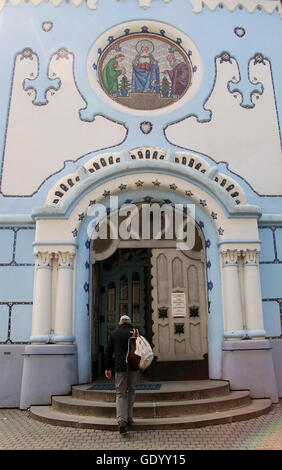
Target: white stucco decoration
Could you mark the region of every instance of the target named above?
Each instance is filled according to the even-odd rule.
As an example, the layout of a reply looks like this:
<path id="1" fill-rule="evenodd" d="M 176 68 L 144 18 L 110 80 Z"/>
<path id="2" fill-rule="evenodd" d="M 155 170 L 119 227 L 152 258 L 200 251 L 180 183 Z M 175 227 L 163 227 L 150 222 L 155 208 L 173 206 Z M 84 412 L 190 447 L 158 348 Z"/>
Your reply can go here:
<path id="1" fill-rule="evenodd" d="M 92 122 L 82 121 L 79 116 L 79 110 L 85 108 L 86 104 L 76 87 L 73 74 L 73 66 L 74 56 L 67 51 L 61 50 L 51 58 L 48 74 L 50 78 L 58 78 L 62 81 L 59 90 L 49 89 L 46 94 L 47 104 L 41 105 L 32 104 L 36 94 L 35 90 L 29 89 L 25 91 L 22 85 L 25 78 L 34 78 L 38 75 L 39 61 L 37 55 L 29 51 L 29 56 L 19 53 L 16 58 L 4 157 L 3 175 L 1 191 L 6 195 L 19 195 L 26 196 L 34 193 L 46 178 L 63 168 L 65 161 L 77 159 L 83 155 L 96 150 L 114 146 L 119 144 L 125 139 L 127 131 L 125 127 L 102 116 L 97 115 Z"/>
<path id="2" fill-rule="evenodd" d="M 137 0 L 139 8 L 144 8 L 144 9 L 152 7 L 151 6 L 152 0 Z M 86 0 L 86 3 L 89 8 L 93 10 L 97 9 L 97 5 L 99 1 L 100 0 Z M 56 7 L 60 5 L 63 1 L 64 0 L 49 0 L 52 5 Z M 37 6 L 41 4 L 45 0 L 26 0 L 31 2 L 34 6 Z M 24 1 L 22 0 L 8 0 L 13 6 L 17 6 Z M 76 7 L 77 7 L 84 1 L 82 0 L 70 0 L 70 4 L 71 3 Z M 7 2 L 6 0 L 1 0 L 0 3 L 0 12 Z M 166 3 L 170 2 L 170 0 L 163 0 L 165 4 Z M 126 2 L 126 0 L 119 0 L 121 3 Z"/>
<path id="3" fill-rule="evenodd" d="M 208 7 L 212 11 L 216 9 L 217 7 L 222 6 L 226 7 L 229 11 L 233 11 L 238 7 L 242 7 L 251 13 L 258 7 L 264 9 L 267 13 L 272 14 L 277 9 L 282 19 L 282 6 L 280 0 L 208 0 L 186 0 L 191 3 L 194 12 L 197 13 L 201 12 L 204 6 Z M 0 0 L 0 12 L 8 2 L 14 6 L 18 6 L 21 3 L 30 1 L 34 6 L 37 6 L 44 2 L 44 0 Z M 98 4 L 107 1 L 105 0 L 86 0 L 86 4 L 91 10 L 95 10 L 98 8 Z M 140 8 L 146 9 L 151 7 L 152 0 L 136 0 Z M 56 7 L 60 6 L 63 2 L 63 0 L 48 0 L 52 5 Z M 80 6 L 83 0 L 69 0 L 76 7 Z M 122 3 L 126 3 L 127 0 L 116 0 Z M 165 4 L 170 2 L 170 0 L 162 0 Z"/>
<path id="4" fill-rule="evenodd" d="M 111 174 L 111 181 L 108 185 L 107 190 L 109 194 L 126 190 L 128 185 L 122 183 L 120 187 L 116 186 L 115 176 L 116 172 L 125 173 L 134 168 L 142 171 L 146 168 L 153 168 L 157 171 L 162 168 L 171 173 L 180 173 L 191 178 L 199 180 L 202 184 L 207 185 L 212 193 L 218 197 L 224 195 L 224 199 L 230 203 L 238 206 L 240 211 L 247 202 L 246 195 L 237 182 L 228 176 L 218 172 L 217 166 L 211 166 L 200 156 L 194 153 L 180 152 L 176 152 L 171 155 L 165 149 L 147 146 L 145 147 L 138 147 L 128 151 L 99 154 L 92 158 L 82 166 L 79 166 L 75 172 L 67 175 L 59 179 L 49 192 L 46 199 L 46 206 L 54 207 L 59 210 L 63 208 L 67 201 L 81 193 L 90 185 L 104 178 L 106 174 Z M 173 191 L 177 189 L 173 181 L 173 175 L 171 182 L 165 175 L 164 179 L 166 188 Z M 185 195 L 206 208 L 206 201 L 194 200 L 189 188 L 185 190 Z M 163 187 L 159 176 L 153 185 L 156 188 Z"/>
<path id="5" fill-rule="evenodd" d="M 282 6 L 280 0 L 218 0 L 189 0 L 193 7 L 193 12 L 197 13 L 201 12 L 205 5 L 207 7 L 212 11 L 219 7 L 223 6 L 230 11 L 234 11 L 238 7 L 242 7 L 246 9 L 251 14 L 257 7 L 264 9 L 267 13 L 271 14 L 277 9 L 282 19 Z"/>
<path id="6" fill-rule="evenodd" d="M 232 217 L 228 216 L 225 209 L 219 201 L 217 195 L 211 193 L 192 182 L 187 183 L 181 176 L 173 176 L 170 181 L 167 174 L 161 174 L 152 168 L 146 173 L 142 173 L 135 165 L 135 172 L 121 176 L 115 178 L 112 183 L 110 181 L 98 183 L 95 189 L 85 192 L 86 186 L 81 183 L 83 191 L 86 195 L 81 198 L 66 219 L 63 214 L 73 198 L 69 197 L 62 209 L 48 206 L 44 206 L 33 211 L 33 215 L 37 221 L 36 238 L 35 243 L 46 241 L 53 242 L 60 240 L 66 242 L 75 241 L 77 236 L 74 232 L 79 230 L 84 218 L 88 215 L 88 211 L 91 207 L 90 202 L 94 201 L 98 203 L 111 196 L 118 195 L 124 190 L 120 189 L 123 184 L 127 188 L 137 187 L 137 182 L 142 181 L 142 188 L 146 189 L 155 188 L 154 181 L 158 180 L 161 189 L 171 190 L 170 184 L 174 182 L 176 189 L 172 191 L 176 194 L 187 195 L 187 188 L 192 195 L 186 196 L 188 201 L 200 206 L 210 216 L 217 231 L 221 228 L 225 229 L 222 234 L 218 233 L 222 244 L 226 240 L 238 240 L 242 239 L 251 241 L 254 240 L 258 243 L 258 234 L 257 221 L 256 217 L 244 217 L 244 207 L 238 206 L 237 217 Z M 89 182 L 90 188 L 93 181 L 90 176 Z M 75 197 L 81 194 L 78 190 Z M 216 213 L 216 219 L 211 215 Z M 91 223 L 91 216 L 88 221 Z M 90 209 L 89 215 L 92 214 Z M 253 206 L 245 206 L 250 208 Z M 48 214 L 48 218 L 44 217 Z M 243 214 L 241 218 L 239 214 Z"/>
<path id="7" fill-rule="evenodd" d="M 151 6 L 152 0 L 137 0 L 138 2 L 139 7 L 144 8 L 150 8 Z M 165 4 L 170 2 L 170 0 L 163 0 Z M 126 2 L 126 0 L 118 0 L 122 2 Z"/>
<path id="8" fill-rule="evenodd" d="M 279 132 L 270 63 L 266 58 L 261 62 L 256 62 L 254 58 L 250 61 L 249 72 L 249 78 L 251 83 L 263 83 L 263 94 L 253 93 L 252 100 L 254 107 L 248 108 L 241 106 L 243 96 L 237 91 L 231 93 L 227 87 L 228 81 L 239 82 L 239 72 L 236 60 L 224 61 L 217 57 L 216 62 L 216 80 L 214 88 L 208 100 L 205 104 L 204 108 L 211 111 L 211 120 L 207 122 L 199 122 L 196 117 L 192 116 L 168 126 L 165 131 L 165 135 L 170 143 L 188 149 L 208 155 L 217 162 L 227 162 L 230 170 L 245 179 L 255 191 L 262 195 L 276 195 L 281 194 L 282 159 Z"/>

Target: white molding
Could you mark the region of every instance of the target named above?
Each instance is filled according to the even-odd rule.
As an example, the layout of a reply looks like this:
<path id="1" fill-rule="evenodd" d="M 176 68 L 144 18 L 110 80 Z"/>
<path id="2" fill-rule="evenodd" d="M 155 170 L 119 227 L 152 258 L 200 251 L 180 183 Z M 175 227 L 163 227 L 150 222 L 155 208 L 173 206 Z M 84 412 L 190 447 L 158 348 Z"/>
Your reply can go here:
<path id="1" fill-rule="evenodd" d="M 280 0 L 218 0 L 190 0 L 191 5 L 192 4 L 194 13 L 200 13 L 203 9 L 205 5 L 208 8 L 213 11 L 218 7 L 223 7 L 227 8 L 230 12 L 234 11 L 238 7 L 242 7 L 246 9 L 250 13 L 254 12 L 255 8 L 262 8 L 266 13 L 271 14 L 277 9 L 282 19 L 282 6 Z"/>
<path id="2" fill-rule="evenodd" d="M 271 14 L 277 9 L 282 19 L 282 6 L 279 0 L 206 0 L 190 0 L 194 13 L 199 13 L 206 7 L 213 11 L 218 7 L 224 7 L 233 12 L 237 7 L 244 7 L 250 14 L 258 7 L 263 9 L 266 13 Z M 39 5 L 44 1 L 42 0 L 0 0 L 0 12 L 8 2 L 17 7 L 20 3 L 29 2 L 29 1 L 35 6 Z M 86 3 L 89 9 L 94 10 L 98 8 L 98 3 L 102 3 L 104 0 L 86 0 Z M 151 8 L 152 0 L 136 0 L 140 8 L 146 9 Z M 50 0 L 51 4 L 56 7 L 60 6 L 63 0 Z M 69 0 L 75 7 L 79 7 L 83 0 Z M 162 0 L 166 5 L 171 0 Z M 126 0 L 118 0 L 123 3 L 126 3 Z"/>
<path id="3" fill-rule="evenodd" d="M 217 166 L 212 167 L 201 157 L 194 152 L 178 152 L 172 153 L 168 150 L 148 146 L 134 148 L 124 152 L 103 153 L 99 154 L 92 158 L 82 166 L 79 166 L 75 172 L 64 176 L 58 180 L 48 193 L 46 200 L 46 205 L 55 209 L 59 209 L 69 197 L 75 197 L 82 186 L 85 190 L 85 185 L 92 185 L 94 178 L 103 177 L 106 172 L 119 171 L 124 171 L 139 166 L 143 169 L 149 165 L 160 169 L 165 168 L 170 165 L 169 169 L 177 173 L 182 172 L 193 178 L 199 176 L 204 184 L 208 184 L 215 194 L 219 195 L 218 189 L 221 188 L 226 199 L 235 203 L 238 207 L 247 204 L 247 199 L 243 190 L 237 182 L 228 176 L 218 172 Z M 97 169 L 93 165 L 98 165 Z"/>

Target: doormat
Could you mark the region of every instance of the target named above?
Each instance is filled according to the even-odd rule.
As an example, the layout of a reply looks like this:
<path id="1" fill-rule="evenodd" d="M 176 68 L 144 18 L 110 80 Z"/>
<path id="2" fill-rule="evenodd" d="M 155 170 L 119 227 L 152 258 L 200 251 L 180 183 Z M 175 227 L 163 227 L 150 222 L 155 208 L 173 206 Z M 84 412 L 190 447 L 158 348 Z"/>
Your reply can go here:
<path id="1" fill-rule="evenodd" d="M 94 384 L 87 390 L 115 390 L 115 384 L 111 383 L 107 384 L 108 383 L 102 383 L 98 384 Z M 136 389 L 137 390 L 158 390 L 161 388 L 161 384 L 155 383 L 146 383 L 142 384 L 137 384 Z"/>

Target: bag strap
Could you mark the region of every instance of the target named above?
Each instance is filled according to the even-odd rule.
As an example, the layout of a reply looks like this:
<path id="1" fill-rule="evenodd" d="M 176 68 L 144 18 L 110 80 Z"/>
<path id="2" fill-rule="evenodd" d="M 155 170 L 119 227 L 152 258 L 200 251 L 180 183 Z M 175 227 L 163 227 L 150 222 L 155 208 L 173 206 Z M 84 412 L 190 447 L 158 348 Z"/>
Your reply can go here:
<path id="1" fill-rule="evenodd" d="M 139 336 L 139 332 L 137 328 L 134 328 L 134 332 L 132 337 L 130 338 L 137 338 Z"/>
<path id="2" fill-rule="evenodd" d="M 136 339 L 139 335 L 139 333 L 138 329 L 134 328 L 133 327 L 134 332 L 133 330 L 133 335 L 129 337 L 128 342 L 128 349 L 126 357 L 126 363 L 128 363 L 128 359 L 130 350 L 130 342 L 132 339 Z"/>
<path id="3" fill-rule="evenodd" d="M 133 335 L 129 337 L 128 342 L 128 349 L 126 359 L 126 374 L 127 392 L 129 389 L 129 365 L 128 358 L 130 350 L 130 341 L 131 339 L 135 339 L 139 336 L 139 332 L 138 329 L 134 328 L 133 328 L 134 330 Z"/>

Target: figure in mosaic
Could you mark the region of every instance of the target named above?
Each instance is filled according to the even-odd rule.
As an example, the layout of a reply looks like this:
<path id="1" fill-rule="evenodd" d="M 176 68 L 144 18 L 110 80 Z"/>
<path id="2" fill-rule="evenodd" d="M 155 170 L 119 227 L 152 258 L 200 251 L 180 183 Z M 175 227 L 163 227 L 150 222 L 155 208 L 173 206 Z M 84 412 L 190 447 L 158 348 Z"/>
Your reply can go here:
<path id="1" fill-rule="evenodd" d="M 99 81 L 107 95 L 116 102 L 130 108 L 140 110 L 150 110 L 159 109 L 174 103 L 183 97 L 191 84 L 192 70 L 189 58 L 181 48 L 179 44 L 173 44 L 171 40 L 151 34 L 143 34 L 133 35 L 127 34 L 115 41 L 110 36 L 110 45 L 103 51 L 99 48 L 99 62 L 93 64 L 94 70 L 98 70 Z"/>
<path id="2" fill-rule="evenodd" d="M 125 73 L 125 68 L 120 66 L 120 64 L 124 59 L 124 54 L 118 54 L 112 59 L 107 63 L 102 72 L 102 77 L 103 83 L 108 92 L 114 97 L 118 96 L 118 92 L 119 88 L 118 78 L 120 75 Z"/>
<path id="3" fill-rule="evenodd" d="M 135 93 L 153 93 L 151 92 L 159 93 L 160 89 L 160 78 L 158 61 L 154 58 L 153 54 L 154 48 L 152 41 L 146 40 L 141 40 L 136 44 L 136 48 L 137 54 L 132 64 L 133 65 L 132 76 L 132 92 Z"/>
<path id="4" fill-rule="evenodd" d="M 177 54 L 173 48 L 170 48 L 167 58 L 171 68 L 171 70 L 165 70 L 163 73 L 168 75 L 170 79 L 171 83 L 171 96 L 176 99 L 183 94 L 188 84 L 189 78 L 189 72 L 186 64 L 180 54 Z"/>

